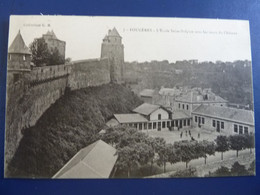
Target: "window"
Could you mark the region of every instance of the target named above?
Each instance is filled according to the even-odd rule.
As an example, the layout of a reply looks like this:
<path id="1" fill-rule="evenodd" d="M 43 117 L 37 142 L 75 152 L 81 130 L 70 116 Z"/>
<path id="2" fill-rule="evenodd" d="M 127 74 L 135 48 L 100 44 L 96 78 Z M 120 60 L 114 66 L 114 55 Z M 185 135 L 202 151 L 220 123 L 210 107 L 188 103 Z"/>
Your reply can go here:
<path id="1" fill-rule="evenodd" d="M 215 127 L 216 127 L 216 121 L 214 119 L 212 122 L 212 126 Z"/>
<path id="2" fill-rule="evenodd" d="M 238 133 L 238 127 L 235 123 L 234 125 L 234 132 L 237 133 Z"/>
<path id="3" fill-rule="evenodd" d="M 137 128 L 137 124 L 135 122 L 134 127 Z"/>
<path id="4" fill-rule="evenodd" d="M 186 121 L 185 119 L 183 123 L 184 125 L 185 127 L 186 125 Z"/>
<path id="5" fill-rule="evenodd" d="M 148 125 L 148 129 L 152 129 L 152 123 L 149 123 Z"/>
<path id="6" fill-rule="evenodd" d="M 162 124 L 162 128 L 165 128 L 165 121 L 163 121 Z"/>
<path id="7" fill-rule="evenodd" d="M 167 121 L 167 127 L 170 127 L 170 121 Z"/>
<path id="8" fill-rule="evenodd" d="M 188 119 L 187 122 L 187 126 L 190 126 L 190 119 Z"/>
<path id="9" fill-rule="evenodd" d="M 25 55 L 23 55 L 23 61 L 27 60 L 26 59 Z"/>
<path id="10" fill-rule="evenodd" d="M 249 132 L 248 131 L 248 127 L 244 127 L 244 134 L 248 134 Z"/>
<path id="11" fill-rule="evenodd" d="M 195 116 L 195 122 L 197 122 L 197 116 Z"/>
<path id="12" fill-rule="evenodd" d="M 182 106 L 183 111 L 185 106 L 183 103 Z"/>
<path id="13" fill-rule="evenodd" d="M 147 129 L 147 123 L 144 123 L 144 129 Z"/>
<path id="14" fill-rule="evenodd" d="M 9 54 L 9 60 L 11 60 L 11 54 Z"/>
<path id="15" fill-rule="evenodd" d="M 243 126 L 239 125 L 239 134 L 243 134 Z"/>
<path id="16" fill-rule="evenodd" d="M 158 114 L 158 120 L 161 120 L 161 114 Z"/>
<path id="17" fill-rule="evenodd" d="M 171 127 L 174 127 L 174 121 L 171 121 Z"/>
<path id="18" fill-rule="evenodd" d="M 178 120 L 175 121 L 175 126 L 178 127 Z"/>
<path id="19" fill-rule="evenodd" d="M 153 122 L 153 129 L 156 129 L 156 122 Z"/>
<path id="20" fill-rule="evenodd" d="M 169 113 L 169 119 L 172 119 L 172 113 Z"/>
<path id="21" fill-rule="evenodd" d="M 221 122 L 221 128 L 224 129 L 224 122 Z"/>
<path id="22" fill-rule="evenodd" d="M 142 130 L 142 123 L 139 123 L 139 130 Z"/>
<path id="23" fill-rule="evenodd" d="M 179 104 L 179 110 L 180 108 L 180 102 Z"/>
<path id="24" fill-rule="evenodd" d="M 186 109 L 189 110 L 189 105 L 186 105 Z"/>
<path id="25" fill-rule="evenodd" d="M 205 118 L 202 117 L 202 124 L 205 124 Z"/>

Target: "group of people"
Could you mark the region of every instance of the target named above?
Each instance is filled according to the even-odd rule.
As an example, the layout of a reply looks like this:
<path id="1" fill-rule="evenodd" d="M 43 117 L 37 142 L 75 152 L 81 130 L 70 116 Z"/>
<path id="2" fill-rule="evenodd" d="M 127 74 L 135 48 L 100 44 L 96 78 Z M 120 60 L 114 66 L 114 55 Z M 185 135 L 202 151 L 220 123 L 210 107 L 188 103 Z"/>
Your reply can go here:
<path id="1" fill-rule="evenodd" d="M 191 135 L 191 131 L 190 130 L 186 131 L 188 130 L 185 131 L 185 135 L 187 138 L 189 133 L 189 137 L 192 139 L 190 140 L 195 140 L 193 136 Z M 180 134 L 180 138 L 182 138 L 184 132 L 183 130 Z M 198 136 L 197 136 L 199 140 L 200 136 L 200 132 L 198 132 Z"/>

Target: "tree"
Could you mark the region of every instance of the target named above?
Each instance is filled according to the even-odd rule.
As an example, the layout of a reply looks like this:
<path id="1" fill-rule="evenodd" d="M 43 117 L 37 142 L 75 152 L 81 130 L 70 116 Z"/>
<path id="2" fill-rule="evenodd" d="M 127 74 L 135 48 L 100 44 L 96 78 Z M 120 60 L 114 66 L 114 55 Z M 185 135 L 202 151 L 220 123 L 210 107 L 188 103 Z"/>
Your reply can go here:
<path id="1" fill-rule="evenodd" d="M 202 152 L 201 154 L 198 144 L 198 142 L 196 141 L 179 141 L 174 143 L 174 146 L 176 150 L 177 155 L 180 157 L 181 161 L 182 161 L 186 163 L 186 168 L 188 168 L 188 163 L 193 159 L 194 159 L 198 158 L 202 156 Z"/>
<path id="2" fill-rule="evenodd" d="M 218 135 L 215 141 L 216 143 L 216 151 L 221 152 L 221 160 L 223 160 L 223 153 L 229 150 L 229 146 L 228 139 L 226 136 L 220 135 L 219 137 Z"/>
<path id="3" fill-rule="evenodd" d="M 43 66 L 48 64 L 49 63 L 50 53 L 48 49 L 48 48 L 47 44 L 43 38 L 38 38 L 40 39 L 34 39 L 34 40 L 30 45 L 29 47 L 32 54 L 32 62 L 37 66 Z"/>
<path id="4" fill-rule="evenodd" d="M 236 154 L 237 158 L 238 156 L 238 152 L 241 150 L 245 148 L 246 144 L 246 137 L 243 135 L 231 135 L 229 138 L 230 145 L 231 149 L 236 150 L 237 153 Z"/>
<path id="5" fill-rule="evenodd" d="M 128 146 L 124 146 L 126 147 L 120 148 L 117 150 L 118 158 L 116 165 L 118 169 L 124 170 L 126 169 L 127 171 L 127 175 L 129 179 L 130 175 L 131 169 L 138 166 L 138 160 L 139 156 L 137 152 L 136 152 L 134 147 Z"/>
<path id="6" fill-rule="evenodd" d="M 157 163 L 160 167 L 161 166 L 163 165 L 164 173 L 166 172 L 166 163 L 169 162 L 172 164 L 173 164 L 179 161 L 180 159 L 177 154 L 175 149 L 172 144 L 167 144 L 163 146 L 158 150 L 158 155 L 159 157 L 157 161 Z"/>
<path id="7" fill-rule="evenodd" d="M 200 142 L 199 141 L 200 149 L 202 152 L 202 156 L 203 156 L 205 160 L 205 165 L 206 163 L 207 155 L 214 155 L 215 153 L 215 146 L 214 142 L 210 142 L 206 140 L 204 140 Z"/>
<path id="8" fill-rule="evenodd" d="M 249 169 L 248 167 L 248 171 L 250 175 L 254 175 L 255 173 L 255 160 L 253 160 L 250 164 Z"/>
<path id="9" fill-rule="evenodd" d="M 64 64 L 65 62 L 64 58 L 63 58 L 59 52 L 59 50 L 55 47 L 54 49 L 50 54 L 48 61 L 48 65 L 57 65 Z"/>
<path id="10" fill-rule="evenodd" d="M 244 165 L 241 165 L 237 162 L 235 162 L 232 166 L 231 171 L 231 175 L 234 176 L 238 176 L 249 175 L 249 173 L 246 169 Z"/>
<path id="11" fill-rule="evenodd" d="M 225 166 L 221 166 L 221 167 L 216 170 L 216 171 L 209 175 L 211 176 L 218 177 L 227 176 L 231 176 L 230 170 L 226 167 Z"/>
<path id="12" fill-rule="evenodd" d="M 65 62 L 64 58 L 60 53 L 59 51 L 56 47 L 52 50 L 54 51 L 50 51 L 47 44 L 43 38 L 37 38 L 39 39 L 34 39 L 34 40 L 30 45 L 29 47 L 31 51 L 32 55 L 32 62 L 37 66 L 53 65 L 57 65 L 64 64 Z"/>
<path id="13" fill-rule="evenodd" d="M 245 147 L 250 149 L 250 153 L 252 153 L 252 148 L 256 147 L 255 146 L 255 139 L 254 135 L 246 135 L 246 138 L 245 142 L 246 140 Z"/>
<path id="14" fill-rule="evenodd" d="M 131 145 L 123 147 L 124 148 L 119 148 L 117 152 L 118 156 L 118 160 L 116 165 L 119 169 L 123 170 L 127 170 L 127 173 L 128 179 L 131 175 L 131 170 L 135 169 L 133 168 L 138 168 L 138 166 L 147 164 L 154 156 L 154 154 L 151 147 L 148 145 L 144 143 L 136 143 Z"/>

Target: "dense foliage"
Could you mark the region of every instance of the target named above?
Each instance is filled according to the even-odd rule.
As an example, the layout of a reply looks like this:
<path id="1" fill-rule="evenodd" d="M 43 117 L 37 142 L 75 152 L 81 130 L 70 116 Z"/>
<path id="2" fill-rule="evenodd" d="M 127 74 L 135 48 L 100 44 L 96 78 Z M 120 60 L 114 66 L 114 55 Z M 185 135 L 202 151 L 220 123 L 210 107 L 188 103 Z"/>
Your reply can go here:
<path id="1" fill-rule="evenodd" d="M 49 50 L 47 44 L 43 38 L 38 38 L 40 39 L 34 39 L 34 40 L 29 46 L 30 50 L 32 54 L 32 62 L 37 66 L 53 65 L 57 65 L 64 64 L 65 62 L 64 58 L 63 58 L 59 52 L 60 51 L 56 48 L 52 51 Z"/>
<path id="2" fill-rule="evenodd" d="M 228 136 L 221 135 L 217 137 L 215 141 L 216 143 L 216 151 L 221 152 L 221 160 L 223 160 L 223 153 L 229 150 L 229 149 L 236 150 L 237 152 L 237 158 L 238 156 L 238 152 L 243 149 L 250 149 L 250 153 L 252 153 L 252 148 L 254 148 L 255 147 L 254 142 L 254 136 L 253 134 L 247 135 L 249 134 L 240 134 L 236 135 L 231 135 L 227 137 Z"/>
<path id="3" fill-rule="evenodd" d="M 234 163 L 230 169 L 228 167 L 222 166 L 212 173 L 206 176 L 216 177 L 233 176 L 241 176 L 254 175 L 255 163 L 255 161 L 252 161 L 248 169 L 246 169 L 245 165 L 242 165 L 237 162 Z"/>
<path id="4" fill-rule="evenodd" d="M 24 130 L 24 135 L 14 157 L 11 162 L 8 169 L 8 176 L 25 177 L 52 177 L 77 151 L 95 141 L 98 140 L 97 133 L 104 125 L 106 120 L 115 113 L 128 113 L 134 108 L 142 103 L 140 99 L 127 89 L 120 85 L 112 84 L 107 84 L 99 87 L 91 87 L 74 91 L 68 92 L 58 100 L 44 113 L 35 126 Z"/>
<path id="5" fill-rule="evenodd" d="M 135 62 L 127 63 L 125 67 L 127 68 L 126 76 L 129 82 L 138 82 L 138 87 L 142 88 L 160 88 L 161 86 L 168 87 L 188 86 L 192 87 L 211 88 L 213 92 L 230 102 L 243 105 L 249 105 L 249 108 L 253 109 L 252 81 L 251 72 L 251 62 L 246 60 L 244 61 L 224 62 L 218 61 L 214 63 L 212 62 L 203 62 L 195 63 L 186 60 L 182 61 L 178 61 L 174 63 L 170 63 L 166 60 L 162 61 L 155 61 L 139 63 Z"/>

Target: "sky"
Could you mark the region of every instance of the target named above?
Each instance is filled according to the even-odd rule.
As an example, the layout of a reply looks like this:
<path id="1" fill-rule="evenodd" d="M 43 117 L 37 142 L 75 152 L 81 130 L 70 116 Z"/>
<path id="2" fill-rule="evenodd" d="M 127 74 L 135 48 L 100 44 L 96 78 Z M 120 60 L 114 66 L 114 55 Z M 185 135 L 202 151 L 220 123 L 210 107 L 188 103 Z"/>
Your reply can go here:
<path id="1" fill-rule="evenodd" d="M 73 60 L 80 60 L 100 57 L 102 40 L 107 33 L 109 29 L 116 28 L 121 36 L 124 45 L 125 61 L 131 62 L 136 61 L 140 62 L 156 60 L 166 60 L 173 62 L 180 60 L 187 60 L 196 59 L 200 61 L 218 61 L 251 60 L 250 36 L 249 29 L 249 22 L 245 20 L 196 19 L 184 18 L 120 17 L 79 16 L 78 16 L 10 16 L 9 39 L 9 47 L 12 42 L 19 30 L 20 30 L 23 38 L 27 46 L 36 38 L 40 37 L 49 30 L 53 30 L 59 40 L 66 41 L 66 58 L 69 57 Z"/>

